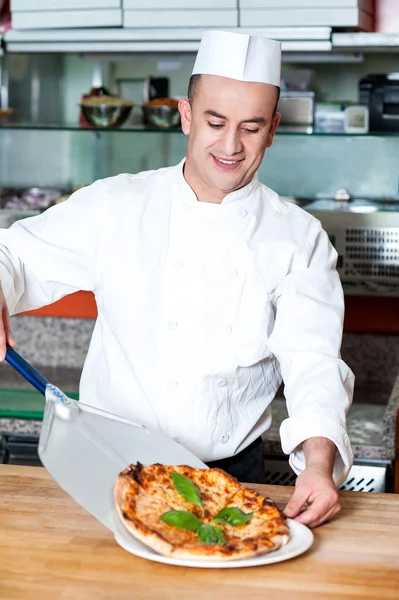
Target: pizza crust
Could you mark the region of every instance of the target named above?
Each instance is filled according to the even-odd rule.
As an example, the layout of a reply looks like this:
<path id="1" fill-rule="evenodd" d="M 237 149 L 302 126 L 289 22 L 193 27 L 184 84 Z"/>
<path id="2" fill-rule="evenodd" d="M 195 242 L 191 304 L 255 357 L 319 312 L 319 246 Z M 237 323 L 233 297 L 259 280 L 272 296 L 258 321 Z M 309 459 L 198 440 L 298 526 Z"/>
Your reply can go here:
<path id="1" fill-rule="evenodd" d="M 184 466 L 174 467 L 131 465 L 118 476 L 114 490 L 114 501 L 119 516 L 125 528 L 138 540 L 160 554 L 172 558 L 207 561 L 231 561 L 254 557 L 277 550 L 289 542 L 289 530 L 286 519 L 274 503 L 253 490 L 243 487 L 233 478 L 219 469 L 202 470 Z M 213 500 L 209 505 L 215 507 L 212 515 L 208 509 L 204 511 L 203 522 L 209 522 L 224 507 L 235 506 L 247 513 L 253 511 L 253 517 L 249 523 L 241 526 L 214 523 L 223 530 L 226 544 L 205 545 L 200 542 L 196 533 L 178 528 L 163 522 L 160 517 L 169 510 L 187 510 L 186 501 L 179 507 L 180 498 L 179 494 L 171 501 L 170 488 L 166 494 L 163 488 L 157 495 L 157 481 L 153 474 L 163 472 L 162 467 L 170 473 L 175 470 L 187 476 L 195 482 L 201 494 Z M 220 507 L 222 496 L 220 489 L 225 493 L 224 504 Z M 219 491 L 214 489 L 219 478 L 221 482 Z M 206 489 L 207 476 L 210 483 L 209 489 Z"/>

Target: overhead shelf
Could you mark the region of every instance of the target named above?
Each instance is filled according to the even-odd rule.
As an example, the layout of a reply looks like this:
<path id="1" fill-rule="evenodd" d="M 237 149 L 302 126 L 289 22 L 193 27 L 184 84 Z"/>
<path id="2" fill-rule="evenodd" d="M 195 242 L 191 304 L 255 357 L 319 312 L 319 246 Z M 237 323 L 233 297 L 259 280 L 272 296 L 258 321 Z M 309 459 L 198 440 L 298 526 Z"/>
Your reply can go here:
<path id="1" fill-rule="evenodd" d="M 195 53 L 198 49 L 200 41 L 205 29 L 195 28 L 144 29 L 106 28 L 100 29 L 33 30 L 9 31 L 5 36 L 7 51 L 11 53 L 22 52 L 32 53 L 51 52 L 80 53 L 155 53 L 160 52 L 181 53 Z M 229 28 L 229 31 L 261 35 L 282 41 L 283 52 L 327 52 L 331 50 L 331 28 L 325 27 L 314 28 Z"/>
<path id="2" fill-rule="evenodd" d="M 356 33 L 332 33 L 332 46 L 333 50 L 362 52 L 367 53 L 387 53 L 391 52 L 395 53 L 399 53 L 399 34 L 365 33 L 360 32 Z"/>
<path id="3" fill-rule="evenodd" d="M 174 134 L 183 135 L 181 128 L 179 127 L 168 129 L 158 128 L 139 123 L 131 125 L 114 128 L 88 127 L 82 127 L 77 123 L 47 123 L 25 122 L 8 122 L 0 120 L 0 132 L 3 130 L 14 130 L 65 131 L 95 133 L 110 133 L 114 132 L 123 133 L 147 133 Z M 283 125 L 278 128 L 276 134 L 278 136 L 330 137 L 366 138 L 369 137 L 388 137 L 392 138 L 399 137 L 399 132 L 370 132 L 366 134 L 343 133 L 293 130 Z M 138 105 L 134 110 L 138 110 Z"/>
<path id="4" fill-rule="evenodd" d="M 196 53 L 205 28 L 138 28 L 134 29 L 122 28 L 90 28 L 92 29 L 31 30 L 9 31 L 3 36 L 6 51 L 10 53 L 94 53 L 98 54 L 133 53 Z M 302 53 L 310 58 L 319 52 L 321 60 L 330 54 L 339 53 L 343 54 L 354 53 L 358 56 L 362 53 L 399 53 L 399 34 L 364 33 L 358 32 L 334 33 L 330 27 L 282 27 L 260 28 L 227 28 L 231 31 L 265 36 L 282 42 L 283 60 L 289 60 L 294 53 Z"/>

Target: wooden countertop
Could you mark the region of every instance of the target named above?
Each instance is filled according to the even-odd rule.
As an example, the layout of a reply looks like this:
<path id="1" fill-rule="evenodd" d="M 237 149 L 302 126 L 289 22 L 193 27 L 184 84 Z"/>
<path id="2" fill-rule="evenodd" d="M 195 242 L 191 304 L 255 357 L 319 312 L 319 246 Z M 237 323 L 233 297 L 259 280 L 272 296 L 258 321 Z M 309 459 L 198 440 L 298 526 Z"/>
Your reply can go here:
<path id="1" fill-rule="evenodd" d="M 306 554 L 288 561 L 263 567 L 219 570 L 174 567 L 137 558 L 118 547 L 111 533 L 72 500 L 52 479 L 43 468 L 0 465 L 0 599 L 5 600 L 17 599 L 42 600 L 60 599 L 65 600 L 118 600 L 122 599 L 147 600 L 266 600 L 300 600 L 399 599 L 399 495 L 341 492 L 343 510 L 334 521 L 315 530 L 315 544 Z M 283 506 L 292 493 L 292 488 L 276 486 L 253 486 Z"/>

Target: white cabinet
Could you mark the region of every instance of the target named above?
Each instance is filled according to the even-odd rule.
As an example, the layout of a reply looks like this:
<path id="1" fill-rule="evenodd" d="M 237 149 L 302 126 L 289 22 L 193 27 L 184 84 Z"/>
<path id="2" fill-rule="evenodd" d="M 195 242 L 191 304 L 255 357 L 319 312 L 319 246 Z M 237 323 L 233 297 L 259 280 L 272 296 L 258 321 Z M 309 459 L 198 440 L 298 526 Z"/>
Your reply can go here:
<path id="1" fill-rule="evenodd" d="M 122 9 L 103 9 L 101 10 L 65 10 L 43 11 L 20 11 L 12 12 L 12 26 L 15 30 L 38 29 L 58 29 L 81 28 L 112 27 L 120 27 L 122 24 Z"/>
<path id="2" fill-rule="evenodd" d="M 121 8 L 122 0 L 11 0 L 11 11 L 23 11 L 30 12 L 60 10 L 75 10 L 98 9 L 110 9 Z"/>
<path id="3" fill-rule="evenodd" d="M 238 27 L 238 11 L 234 9 L 232 10 L 220 10 L 214 9 L 212 10 L 123 10 L 123 24 L 125 28 L 175 28 L 190 27 L 194 28 L 203 27 L 211 28 L 216 27 Z"/>

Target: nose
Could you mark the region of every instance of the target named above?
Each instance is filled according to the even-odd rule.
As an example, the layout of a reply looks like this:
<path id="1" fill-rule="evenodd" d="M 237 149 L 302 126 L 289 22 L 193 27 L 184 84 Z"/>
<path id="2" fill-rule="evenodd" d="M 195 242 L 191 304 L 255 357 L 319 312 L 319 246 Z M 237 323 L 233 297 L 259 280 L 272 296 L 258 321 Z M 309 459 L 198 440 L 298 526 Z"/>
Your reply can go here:
<path id="1" fill-rule="evenodd" d="M 234 128 L 227 128 L 223 132 L 222 147 L 224 152 L 226 156 L 232 156 L 242 151 L 243 147 L 241 139 L 238 131 Z"/>

